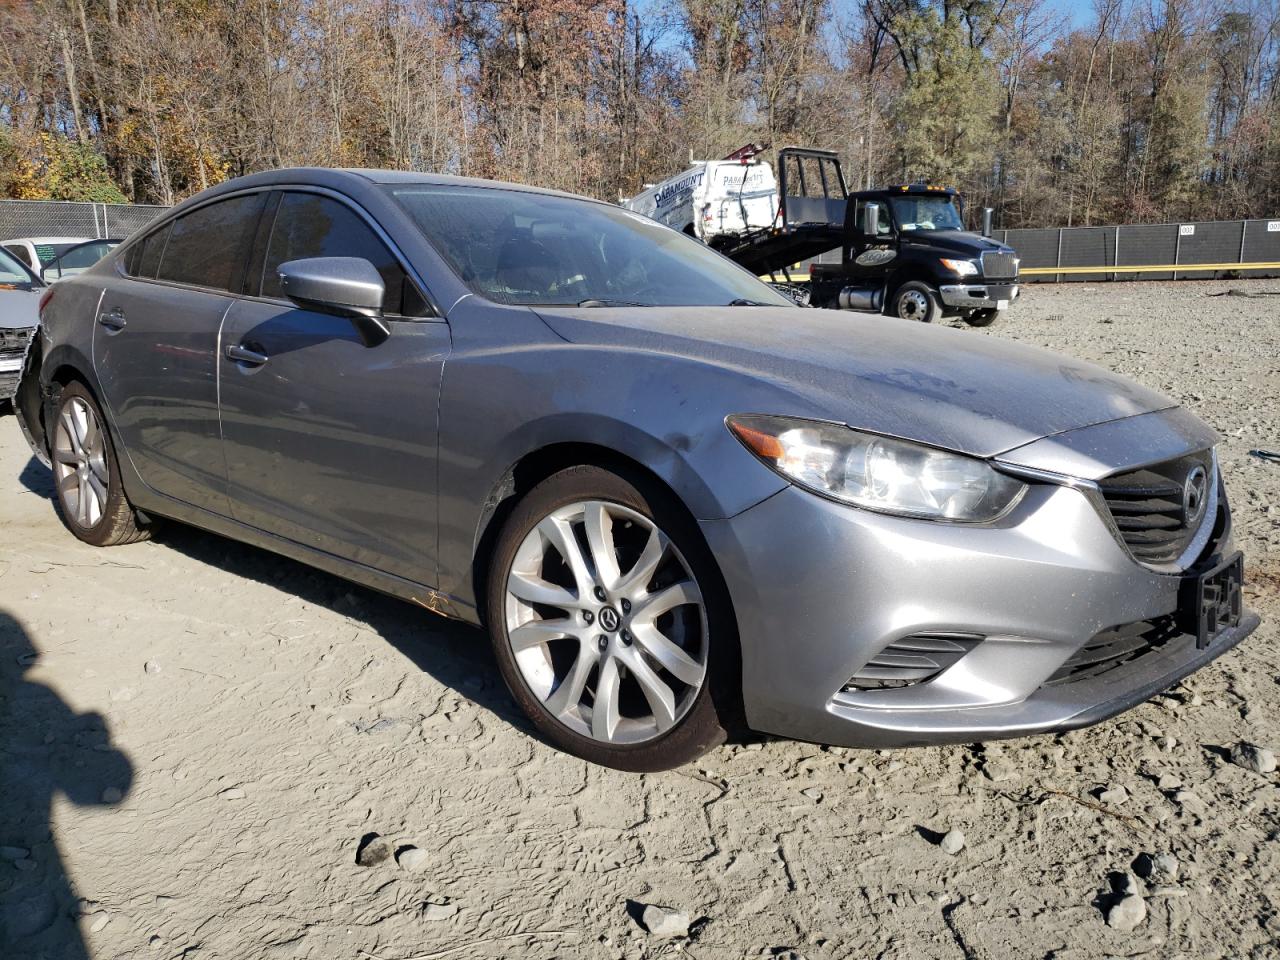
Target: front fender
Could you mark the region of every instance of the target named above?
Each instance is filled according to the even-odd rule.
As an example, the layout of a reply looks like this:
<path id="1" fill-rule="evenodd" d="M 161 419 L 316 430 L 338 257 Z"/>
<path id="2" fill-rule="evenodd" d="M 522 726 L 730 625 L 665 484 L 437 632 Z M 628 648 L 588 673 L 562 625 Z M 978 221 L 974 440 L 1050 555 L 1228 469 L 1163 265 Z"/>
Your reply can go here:
<path id="1" fill-rule="evenodd" d="M 576 345 L 561 341 L 492 352 L 455 351 L 445 368 L 440 405 L 439 519 L 440 588 L 466 606 L 473 601 L 471 582 L 478 538 L 500 500 L 510 494 L 514 466 L 529 456 L 558 445 L 573 444 L 602 448 L 643 466 L 666 484 L 698 521 L 730 517 L 779 492 L 787 483 L 753 457 L 727 430 L 723 418 L 732 413 L 772 412 L 814 416 L 812 406 L 746 371 L 657 352 Z"/>

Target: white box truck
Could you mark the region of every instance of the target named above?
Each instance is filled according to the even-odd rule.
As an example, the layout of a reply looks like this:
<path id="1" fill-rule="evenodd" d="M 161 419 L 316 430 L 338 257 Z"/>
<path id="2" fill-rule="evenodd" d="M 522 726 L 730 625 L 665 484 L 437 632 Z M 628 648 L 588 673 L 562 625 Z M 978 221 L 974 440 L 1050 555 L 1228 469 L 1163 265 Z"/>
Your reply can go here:
<path id="1" fill-rule="evenodd" d="M 742 148 L 723 160 L 697 162 L 687 169 L 652 186 L 622 204 L 627 208 L 712 244 L 725 238 L 736 237 L 774 226 L 779 210 L 778 188 L 773 169 L 767 161 L 755 158 L 766 148 L 753 144 Z"/>

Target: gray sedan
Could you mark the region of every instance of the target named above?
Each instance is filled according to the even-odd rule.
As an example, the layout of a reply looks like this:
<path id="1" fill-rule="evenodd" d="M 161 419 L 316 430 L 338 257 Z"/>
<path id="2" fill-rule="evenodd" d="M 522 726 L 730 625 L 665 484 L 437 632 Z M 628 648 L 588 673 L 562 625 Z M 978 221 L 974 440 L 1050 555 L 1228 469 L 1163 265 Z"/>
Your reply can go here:
<path id="1" fill-rule="evenodd" d="M 88 270 L 53 287 L 18 405 L 37 454 L 54 468 L 58 506 L 72 534 L 98 546 L 138 541 L 165 517 L 250 542 L 486 629 L 511 693 L 548 740 L 594 762 L 640 771 L 681 765 L 742 729 L 845 745 L 885 747 L 987 739 L 1079 727 L 1111 716 L 1166 688 L 1245 638 L 1259 621 L 1241 606 L 1241 575 L 1212 429 L 1164 396 L 1091 365 L 1005 341 L 885 318 L 800 308 L 696 241 L 609 204 L 512 185 L 388 171 L 285 170 L 233 180 L 186 201 Z"/>

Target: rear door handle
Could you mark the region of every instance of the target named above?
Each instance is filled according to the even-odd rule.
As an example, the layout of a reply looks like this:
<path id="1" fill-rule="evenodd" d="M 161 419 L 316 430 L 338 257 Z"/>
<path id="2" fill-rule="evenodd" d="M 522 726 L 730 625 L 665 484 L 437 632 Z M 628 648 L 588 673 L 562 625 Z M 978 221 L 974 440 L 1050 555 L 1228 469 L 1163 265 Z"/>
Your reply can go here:
<path id="1" fill-rule="evenodd" d="M 269 356 L 237 345 L 228 345 L 225 349 L 225 354 L 227 358 L 233 361 L 254 366 L 260 366 L 268 362 Z"/>
<path id="2" fill-rule="evenodd" d="M 118 307 L 115 307 L 110 310 L 100 313 L 98 319 L 99 323 L 110 330 L 114 331 L 118 331 L 124 328 L 127 322 L 122 310 Z"/>

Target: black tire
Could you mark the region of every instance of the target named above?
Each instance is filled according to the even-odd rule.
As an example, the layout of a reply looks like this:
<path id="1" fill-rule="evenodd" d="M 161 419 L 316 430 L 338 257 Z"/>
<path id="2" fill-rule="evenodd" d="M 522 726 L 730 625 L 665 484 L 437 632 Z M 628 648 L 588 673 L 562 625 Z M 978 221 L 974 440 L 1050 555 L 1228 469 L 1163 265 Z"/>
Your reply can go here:
<path id="1" fill-rule="evenodd" d="M 125 494 L 110 431 L 100 408 L 90 391 L 82 383 L 72 382 L 61 389 L 54 406 L 54 417 L 48 425 L 49 447 L 54 464 L 55 503 L 64 525 L 81 541 L 96 546 L 112 546 L 138 542 L 149 538 L 150 532 L 139 523 L 137 515 Z M 62 418 L 76 404 L 80 404 L 92 414 L 101 433 L 102 475 L 106 477 L 106 492 L 104 505 L 96 515 L 87 518 L 78 513 L 76 503 L 71 500 L 73 483 L 60 482 L 58 457 Z"/>
<path id="2" fill-rule="evenodd" d="M 996 308 L 975 310 L 964 318 L 966 323 L 973 327 L 985 327 L 990 325 L 996 318 L 999 312 Z"/>
<path id="3" fill-rule="evenodd" d="M 895 291 L 889 311 L 890 315 L 905 319 L 928 323 L 937 320 L 942 312 L 936 291 L 926 283 L 919 281 L 909 281 Z"/>
<path id="4" fill-rule="evenodd" d="M 538 484 L 516 505 L 497 538 L 489 566 L 485 604 L 486 622 L 501 673 L 514 699 L 547 741 L 567 752 L 595 764 L 633 772 L 650 772 L 675 768 L 696 759 L 723 742 L 741 714 L 740 657 L 734 616 L 722 577 L 692 518 L 667 491 L 643 476 L 623 476 L 600 467 L 583 465 L 564 469 Z M 706 618 L 706 675 L 685 713 L 668 730 L 640 743 L 608 743 L 580 733 L 557 719 L 531 690 L 514 656 L 507 626 L 507 583 L 521 545 L 533 529 L 556 510 L 586 501 L 604 501 L 633 511 L 648 519 L 665 534 L 684 560 L 701 592 Z"/>

